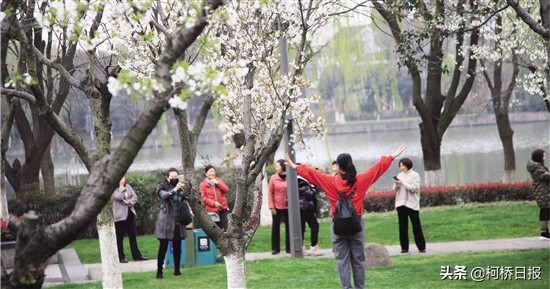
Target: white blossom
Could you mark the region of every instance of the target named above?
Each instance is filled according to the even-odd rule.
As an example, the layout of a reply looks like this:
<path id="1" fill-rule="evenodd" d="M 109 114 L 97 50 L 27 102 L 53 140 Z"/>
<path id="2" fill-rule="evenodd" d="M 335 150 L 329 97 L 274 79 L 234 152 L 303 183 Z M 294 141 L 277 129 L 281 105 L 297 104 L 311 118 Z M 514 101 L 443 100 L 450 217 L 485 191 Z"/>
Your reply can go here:
<path id="1" fill-rule="evenodd" d="M 123 88 L 121 84 L 119 83 L 117 79 L 113 77 L 109 77 L 108 80 L 107 87 L 110 93 L 114 96 L 118 96 L 120 91 L 124 89 Z"/>
<path id="2" fill-rule="evenodd" d="M 170 107 L 180 109 L 178 110 L 183 110 L 187 109 L 187 102 L 183 101 L 179 96 L 175 96 L 171 98 L 170 98 L 168 102 L 170 106 Z"/>

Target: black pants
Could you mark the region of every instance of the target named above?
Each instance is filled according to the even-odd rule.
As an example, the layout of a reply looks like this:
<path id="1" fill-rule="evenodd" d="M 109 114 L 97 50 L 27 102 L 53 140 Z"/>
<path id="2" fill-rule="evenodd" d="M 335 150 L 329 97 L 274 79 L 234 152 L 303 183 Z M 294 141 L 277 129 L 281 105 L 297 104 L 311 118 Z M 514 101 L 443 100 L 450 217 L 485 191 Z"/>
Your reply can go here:
<path id="1" fill-rule="evenodd" d="M 180 272 L 181 248 L 181 238 L 179 225 L 175 225 L 174 236 L 172 240 L 173 247 L 174 267 L 174 272 Z M 162 272 L 166 251 L 167 253 L 169 239 L 159 239 L 159 243 L 160 241 L 157 257 L 157 272 Z"/>
<path id="2" fill-rule="evenodd" d="M 218 211 L 218 213 L 220 220 L 219 222 L 215 222 L 218 227 L 225 231 L 227 230 L 228 226 L 228 211 Z"/>
<path id="3" fill-rule="evenodd" d="M 425 240 L 423 234 L 421 224 L 419 217 L 419 211 L 414 210 L 409 208 L 405 206 L 401 206 L 397 208 L 399 224 L 399 235 L 400 239 L 401 249 L 407 251 L 409 250 L 408 227 L 408 218 L 412 219 L 411 220 L 415 242 L 418 250 L 425 250 L 426 248 Z"/>
<path id="4" fill-rule="evenodd" d="M 285 251 L 290 252 L 289 226 L 288 217 L 288 209 L 276 209 L 276 213 L 273 217 L 272 228 L 272 251 L 280 252 L 280 223 L 284 217 L 285 229 Z"/>
<path id="5" fill-rule="evenodd" d="M 115 226 L 117 246 L 119 258 L 120 260 L 125 259 L 125 255 L 123 245 L 123 239 L 126 232 L 128 235 L 131 251 L 132 257 L 134 260 L 138 259 L 142 256 L 138 248 L 136 238 L 135 214 L 128 208 L 128 216 L 126 220 L 122 221 L 115 222 Z"/>
<path id="6" fill-rule="evenodd" d="M 302 236 L 302 240 L 304 240 L 305 228 L 306 221 L 311 231 L 311 246 L 316 246 L 318 242 L 319 223 L 318 222 L 314 211 L 301 211 L 300 214 Z"/>
<path id="7" fill-rule="evenodd" d="M 542 221 L 549 221 L 550 219 L 550 208 L 540 208 L 539 215 L 539 220 Z"/>

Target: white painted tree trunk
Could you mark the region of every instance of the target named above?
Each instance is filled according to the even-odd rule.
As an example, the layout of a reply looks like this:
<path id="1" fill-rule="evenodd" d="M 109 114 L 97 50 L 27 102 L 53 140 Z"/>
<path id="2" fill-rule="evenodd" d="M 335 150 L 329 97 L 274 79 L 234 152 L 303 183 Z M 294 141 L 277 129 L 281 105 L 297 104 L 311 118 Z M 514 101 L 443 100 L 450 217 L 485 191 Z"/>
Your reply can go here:
<path id="1" fill-rule="evenodd" d="M 226 266 L 227 280 L 227 289 L 243 289 L 247 288 L 247 286 L 245 260 L 244 254 L 240 255 L 241 254 L 235 254 L 224 256 Z"/>
<path id="2" fill-rule="evenodd" d="M 0 217 L 5 220 L 8 220 L 9 216 L 8 206 L 7 202 L 8 202 L 6 193 L 3 185 L 0 189 Z"/>
<path id="3" fill-rule="evenodd" d="M 505 170 L 504 173 L 503 178 L 503 182 L 505 183 L 509 183 L 514 181 L 515 177 L 516 170 Z"/>
<path id="4" fill-rule="evenodd" d="M 98 230 L 103 277 L 102 282 L 103 288 L 114 289 L 123 288 L 121 272 L 118 256 L 118 252 L 116 242 L 116 234 L 114 224 L 114 219 L 112 211 L 112 205 L 109 201 L 109 204 L 105 206 L 97 218 L 97 228 Z"/>
<path id="5" fill-rule="evenodd" d="M 262 184 L 262 202 L 260 216 L 260 226 L 268 226 L 272 225 L 272 216 L 270 208 L 269 210 L 268 195 L 268 182 L 267 177 L 263 177 Z M 265 165 L 263 171 L 264 176 L 265 176 Z"/>
<path id="6" fill-rule="evenodd" d="M 442 170 L 434 170 L 432 171 L 425 171 L 425 185 L 430 186 L 439 186 L 447 183 L 443 176 Z"/>

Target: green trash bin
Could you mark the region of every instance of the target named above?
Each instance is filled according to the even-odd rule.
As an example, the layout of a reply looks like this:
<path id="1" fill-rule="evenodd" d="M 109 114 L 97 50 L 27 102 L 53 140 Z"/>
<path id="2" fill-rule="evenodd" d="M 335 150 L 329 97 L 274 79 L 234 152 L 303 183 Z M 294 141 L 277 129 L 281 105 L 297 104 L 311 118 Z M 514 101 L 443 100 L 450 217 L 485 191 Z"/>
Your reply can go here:
<path id="1" fill-rule="evenodd" d="M 202 229 L 194 229 L 194 239 L 195 245 L 194 243 L 195 263 L 197 265 L 212 265 L 216 263 L 217 259 L 217 249 L 214 243 L 205 233 Z"/>

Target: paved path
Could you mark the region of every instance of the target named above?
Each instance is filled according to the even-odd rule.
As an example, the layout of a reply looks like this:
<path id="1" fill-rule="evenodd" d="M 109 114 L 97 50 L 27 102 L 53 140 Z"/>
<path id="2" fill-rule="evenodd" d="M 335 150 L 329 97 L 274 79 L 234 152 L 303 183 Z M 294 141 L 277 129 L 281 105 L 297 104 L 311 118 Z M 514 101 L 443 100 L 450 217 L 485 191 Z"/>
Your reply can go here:
<path id="1" fill-rule="evenodd" d="M 427 254 L 442 254 L 462 252 L 472 252 L 489 251 L 512 250 L 550 249 L 550 241 L 546 240 L 540 240 L 539 237 L 524 237 L 518 238 L 492 239 L 488 240 L 427 243 Z M 75 261 L 75 257 L 73 253 L 62 250 L 59 257 L 70 256 L 70 262 L 67 267 L 65 264 L 53 264 L 49 265 L 46 271 L 46 280 L 44 287 L 67 283 L 97 282 L 102 280 L 101 264 L 81 264 Z M 156 259 L 151 260 L 125 263 L 120 265 L 122 272 L 149 272 L 156 271 Z M 290 254 L 284 253 L 273 255 L 269 252 L 262 252 L 260 253 L 246 253 L 246 260 L 286 258 L 290 257 Z M 387 245 L 386 248 L 390 256 L 404 255 L 400 253 L 400 245 Z M 334 258 L 331 249 L 320 249 L 320 256 L 313 257 L 307 256 L 304 258 Z M 407 255 L 415 255 L 420 254 L 413 244 L 410 251 Z M 88 273 L 89 280 L 82 280 L 82 270 Z M 78 272 L 75 276 L 72 272 Z"/>

